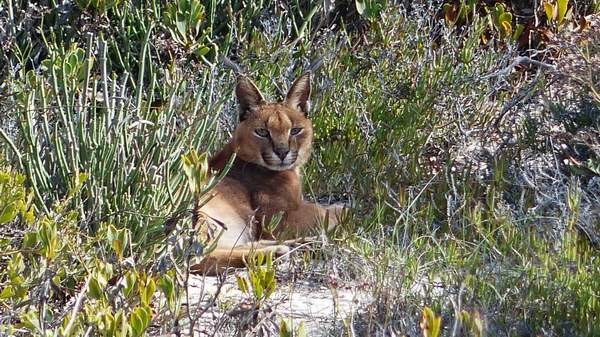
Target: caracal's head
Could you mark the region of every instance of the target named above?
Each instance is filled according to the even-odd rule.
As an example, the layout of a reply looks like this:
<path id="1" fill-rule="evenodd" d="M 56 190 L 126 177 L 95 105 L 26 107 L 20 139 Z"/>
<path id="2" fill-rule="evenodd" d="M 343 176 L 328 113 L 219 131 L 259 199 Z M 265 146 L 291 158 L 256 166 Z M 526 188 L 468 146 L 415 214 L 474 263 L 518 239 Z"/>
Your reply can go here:
<path id="1" fill-rule="evenodd" d="M 310 154 L 313 136 L 312 124 L 308 118 L 310 87 L 310 74 L 306 73 L 297 79 L 292 85 L 283 102 L 266 102 L 261 93 L 251 80 L 243 76 L 238 77 L 236 91 L 239 107 L 239 116 L 240 122 L 234 133 L 233 143 L 237 156 L 242 160 L 259 165 L 271 170 L 280 171 L 296 169 L 306 162 Z"/>

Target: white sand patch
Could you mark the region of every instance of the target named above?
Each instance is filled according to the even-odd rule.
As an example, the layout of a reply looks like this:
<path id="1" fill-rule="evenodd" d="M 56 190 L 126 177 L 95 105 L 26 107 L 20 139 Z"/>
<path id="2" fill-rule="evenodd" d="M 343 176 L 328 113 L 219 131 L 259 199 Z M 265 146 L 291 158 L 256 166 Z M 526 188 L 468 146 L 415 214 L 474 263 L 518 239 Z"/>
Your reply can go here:
<path id="1" fill-rule="evenodd" d="M 265 311 L 275 325 L 283 319 L 297 327 L 303 321 L 308 336 L 330 336 L 331 330 L 340 327 L 344 321 L 348 321 L 354 313 L 364 307 L 369 301 L 366 292 L 356 287 L 346 285 L 342 288 L 329 287 L 306 280 L 294 281 L 279 281 L 276 289 L 267 303 Z M 234 275 L 230 275 L 224 281 L 219 292 L 220 281 L 215 277 L 191 276 L 189 282 L 189 303 L 192 308 L 209 306 L 217 291 L 219 295 L 214 303 L 198 320 L 194 327 L 194 336 L 212 335 L 212 332 L 217 331 L 216 336 L 231 336 L 235 329 L 232 324 L 239 324 L 252 315 L 250 298 L 239 289 Z M 189 331 L 189 320 L 183 322 L 184 331 Z M 244 271 L 238 274 L 244 276 Z"/>

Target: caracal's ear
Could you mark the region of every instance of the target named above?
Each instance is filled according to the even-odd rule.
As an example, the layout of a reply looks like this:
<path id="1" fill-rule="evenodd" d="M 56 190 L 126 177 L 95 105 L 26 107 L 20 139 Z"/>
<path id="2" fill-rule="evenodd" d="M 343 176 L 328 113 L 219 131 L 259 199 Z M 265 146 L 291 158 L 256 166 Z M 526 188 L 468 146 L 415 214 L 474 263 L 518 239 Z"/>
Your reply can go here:
<path id="1" fill-rule="evenodd" d="M 295 109 L 302 111 L 307 117 L 309 110 L 310 106 L 309 101 L 311 91 L 310 78 L 310 72 L 307 72 L 298 78 L 292 85 L 287 94 L 285 102 L 289 106 Z"/>
<path id="2" fill-rule="evenodd" d="M 265 103 L 265 101 L 262 95 L 254 83 L 250 79 L 240 74 L 237 78 L 236 92 L 236 96 L 238 100 L 239 108 L 239 117 L 240 121 L 244 120 L 254 111 L 261 105 Z"/>

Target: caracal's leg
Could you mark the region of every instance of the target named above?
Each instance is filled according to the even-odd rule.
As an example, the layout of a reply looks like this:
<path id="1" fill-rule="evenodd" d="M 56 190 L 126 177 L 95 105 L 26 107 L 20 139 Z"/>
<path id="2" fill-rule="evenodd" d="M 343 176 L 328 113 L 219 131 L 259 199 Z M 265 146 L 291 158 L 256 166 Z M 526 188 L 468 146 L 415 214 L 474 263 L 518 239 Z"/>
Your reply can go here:
<path id="1" fill-rule="evenodd" d="M 258 241 L 231 248 L 216 248 L 207 256 L 203 258 L 201 262 L 190 267 L 190 270 L 194 273 L 198 273 L 208 275 L 213 275 L 224 272 L 228 267 L 239 268 L 246 267 L 245 263 L 250 256 L 261 253 L 265 254 L 272 253 L 274 257 L 279 257 L 286 254 L 290 251 L 290 246 L 279 244 L 274 241 L 264 242 Z"/>
<path id="2" fill-rule="evenodd" d="M 344 210 L 344 206 L 338 205 L 324 206 L 317 204 L 303 201 L 299 208 L 287 212 L 283 224 L 279 225 L 275 230 L 275 236 L 279 239 L 296 239 L 307 235 L 314 234 L 315 230 L 320 226 L 326 224 L 328 230 L 335 228 L 339 222 Z"/>

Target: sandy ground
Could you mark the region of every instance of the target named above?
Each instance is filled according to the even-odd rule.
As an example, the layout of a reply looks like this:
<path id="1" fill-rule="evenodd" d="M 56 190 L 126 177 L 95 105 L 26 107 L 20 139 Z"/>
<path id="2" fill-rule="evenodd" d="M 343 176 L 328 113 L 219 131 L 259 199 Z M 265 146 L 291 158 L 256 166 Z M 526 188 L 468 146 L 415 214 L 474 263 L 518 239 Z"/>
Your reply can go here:
<path id="1" fill-rule="evenodd" d="M 278 336 L 279 325 L 283 319 L 289 324 L 296 327 L 303 323 L 307 336 L 330 336 L 336 331 L 343 329 L 344 321 L 349 322 L 354 314 L 369 303 L 368 295 L 358 287 L 347 285 L 337 288 L 314 282 L 309 279 L 303 280 L 278 280 L 277 288 L 258 316 L 252 307 L 249 297 L 240 290 L 237 284 L 235 275 L 229 275 L 224 281 L 219 291 L 220 280 L 215 277 L 191 276 L 188 283 L 188 298 L 184 303 L 194 310 L 206 310 L 194 324 L 193 333 L 190 333 L 190 321 L 187 317 L 181 320 L 182 336 L 234 336 L 257 335 L 257 329 L 255 324 L 245 324 L 255 318 L 261 322 L 260 326 L 267 332 L 262 335 Z M 241 271 L 236 274 L 244 277 L 247 272 Z M 157 336 L 162 334 L 151 334 Z M 173 336 L 178 334 L 169 334 Z"/>

